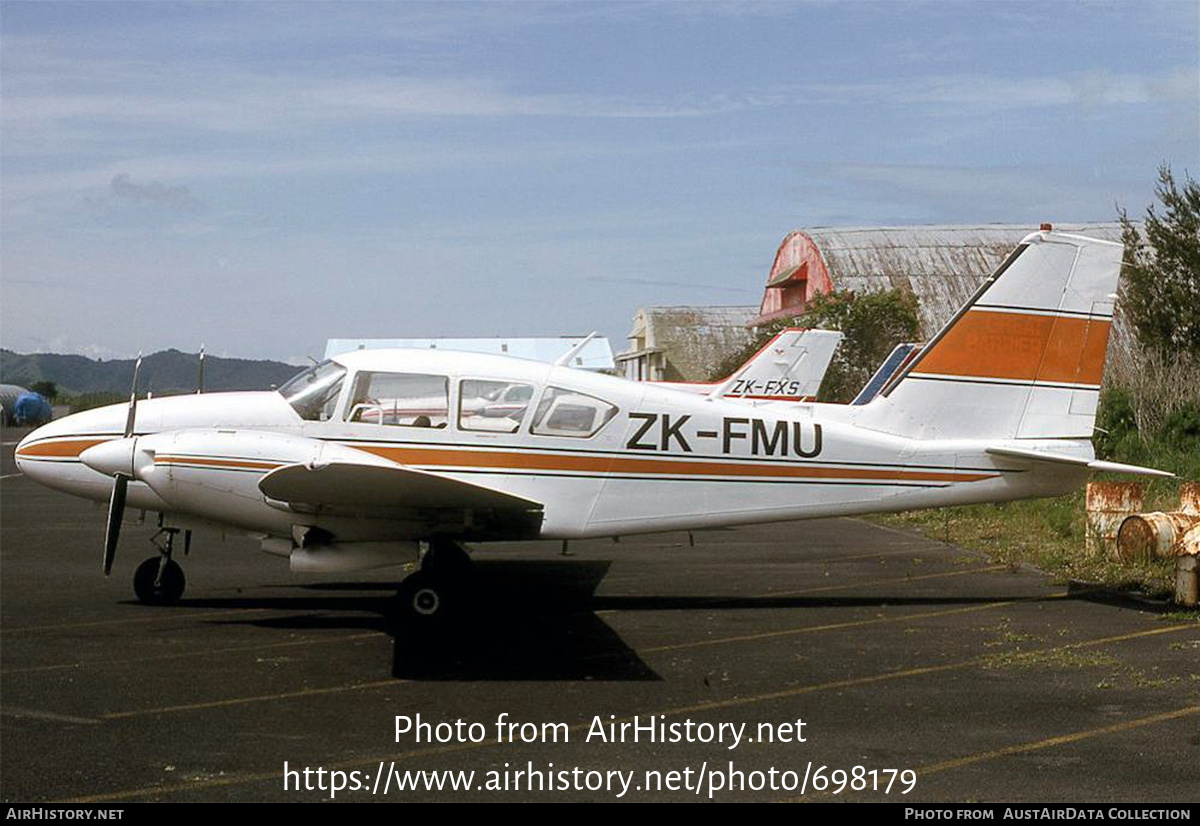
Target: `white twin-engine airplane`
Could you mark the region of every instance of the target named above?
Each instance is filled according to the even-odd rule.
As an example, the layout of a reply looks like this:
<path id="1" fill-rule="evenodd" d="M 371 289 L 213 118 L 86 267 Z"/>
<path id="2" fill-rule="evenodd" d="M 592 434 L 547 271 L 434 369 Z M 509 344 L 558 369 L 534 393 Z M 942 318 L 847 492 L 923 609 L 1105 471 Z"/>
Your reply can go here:
<path id="1" fill-rule="evenodd" d="M 440 618 L 470 566 L 461 542 L 602 537 L 1053 496 L 1080 486 L 1090 469 L 1170 476 L 1159 471 L 1093 460 L 1092 432 L 1122 254 L 1121 245 L 1045 230 L 1029 235 L 921 352 L 866 405 L 755 403 L 503 356 L 424 350 L 370 350 L 347 353 L 306 370 L 277 391 L 164 397 L 84 412 L 44 425 L 23 439 L 15 453 L 22 472 L 44 484 L 81 497 L 111 502 L 103 565 L 110 571 L 125 507 L 160 513 L 160 553 L 137 568 L 134 591 L 145 602 L 175 602 L 183 592 L 183 573 L 171 556 L 175 535 L 210 525 L 256 534 L 265 552 L 289 557 L 294 571 L 359 570 L 413 561 L 426 542 L 420 568 L 403 582 L 400 601 L 411 618 Z"/>

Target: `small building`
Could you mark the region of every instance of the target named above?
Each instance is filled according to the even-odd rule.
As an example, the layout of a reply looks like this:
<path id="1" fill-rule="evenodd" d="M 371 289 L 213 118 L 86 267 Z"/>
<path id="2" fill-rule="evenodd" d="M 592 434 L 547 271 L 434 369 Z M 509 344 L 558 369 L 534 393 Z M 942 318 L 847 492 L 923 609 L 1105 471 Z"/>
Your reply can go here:
<path id="1" fill-rule="evenodd" d="M 757 312 L 754 306 L 665 306 L 640 308 L 637 312 L 629 336 L 629 349 L 614 356 L 622 376 L 637 381 L 704 381 L 713 369 L 731 353 L 747 345 L 755 334 L 747 327 Z"/>
<path id="2" fill-rule="evenodd" d="M 537 338 L 452 338 L 422 339 L 328 339 L 325 354 L 326 359 L 349 352 L 366 349 L 403 348 L 453 350 L 479 353 L 498 354 L 546 362 L 554 362 L 586 338 L 586 335 Z M 573 359 L 572 366 L 590 370 L 610 372 L 615 369 L 614 357 L 608 338 L 596 336 Z"/>
<path id="3" fill-rule="evenodd" d="M 1027 224 L 993 224 L 858 228 L 819 227 L 793 231 L 782 240 L 770 271 L 759 310 L 748 323 L 755 327 L 779 319 L 800 315 L 816 294 L 837 289 L 864 291 L 898 288 L 917 295 L 924 334 L 929 336 L 948 320 L 1026 235 L 1038 228 Z M 1054 224 L 1055 229 L 1107 240 L 1121 241 L 1121 225 L 1117 222 L 1077 224 Z"/>

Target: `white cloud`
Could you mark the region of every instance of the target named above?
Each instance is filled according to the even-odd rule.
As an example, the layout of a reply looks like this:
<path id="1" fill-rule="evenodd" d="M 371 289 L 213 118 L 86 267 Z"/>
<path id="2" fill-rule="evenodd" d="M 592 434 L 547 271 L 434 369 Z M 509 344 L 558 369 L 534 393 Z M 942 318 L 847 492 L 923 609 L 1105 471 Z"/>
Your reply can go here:
<path id="1" fill-rule="evenodd" d="M 1195 68 L 1180 68 L 1163 75 L 1124 74 L 1105 71 L 1082 72 L 1059 76 L 1005 78 L 992 75 L 960 75 L 932 76 L 866 83 L 814 84 L 799 87 L 799 94 L 826 102 L 867 103 L 875 105 L 910 105 L 952 107 L 971 107 L 982 110 L 1080 106 L 1086 108 L 1194 101 L 1198 76 Z"/>
<path id="2" fill-rule="evenodd" d="M 858 164 L 850 163 L 802 170 L 815 189 L 827 193 L 830 203 L 839 198 L 856 202 L 868 197 L 878 214 L 868 219 L 868 223 L 951 223 L 1038 222 L 1115 221 L 1114 198 L 1120 194 L 1110 179 L 1091 180 L 1074 175 L 1071 171 L 1049 166 L 960 166 L 929 164 Z M 900 218 L 882 218 L 878 215 L 894 215 Z M 862 212 L 853 223 L 863 222 Z"/>
<path id="3" fill-rule="evenodd" d="M 315 78 L 305 74 L 265 74 L 227 68 L 219 64 L 153 68 L 140 63 L 99 63 L 80 77 L 36 76 L 36 68 L 22 67 L 18 73 L 34 73 L 33 77 L 8 78 L 0 118 L 6 131 L 6 154 L 38 153 L 48 134 L 61 142 L 78 132 L 80 144 L 94 143 L 107 128 L 111 147 L 130 137 L 130 129 L 144 139 L 157 133 L 178 134 L 191 130 L 232 135 L 294 134 L 298 130 L 329 127 L 346 129 L 363 122 L 390 122 L 399 119 L 539 117 L 604 119 L 689 118 L 708 116 L 763 105 L 755 96 L 706 95 L 685 98 L 526 91 L 487 77 L 422 77 L 407 75 L 375 74 L 341 78 Z"/>

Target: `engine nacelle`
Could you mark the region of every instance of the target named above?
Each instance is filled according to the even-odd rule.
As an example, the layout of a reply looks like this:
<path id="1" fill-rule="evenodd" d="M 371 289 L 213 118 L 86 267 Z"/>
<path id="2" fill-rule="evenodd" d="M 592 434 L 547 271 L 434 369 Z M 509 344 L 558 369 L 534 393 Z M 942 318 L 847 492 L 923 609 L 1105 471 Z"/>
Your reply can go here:
<path id="1" fill-rule="evenodd" d="M 351 448 L 311 438 L 250 430 L 209 430 L 187 429 L 138 437 L 133 448 L 132 469 L 134 478 L 147 484 L 173 510 L 251 530 L 289 536 L 293 525 L 306 521 L 304 516 L 291 512 L 285 504 L 269 502 L 257 485 L 264 475 L 277 468 L 293 464 L 319 465 L 337 460 L 392 465 L 385 460 Z"/>
<path id="2" fill-rule="evenodd" d="M 419 555 L 418 542 L 354 542 L 350 543 L 335 543 L 291 550 L 289 557 L 291 571 L 299 573 L 323 573 L 367 570 L 415 562 Z"/>

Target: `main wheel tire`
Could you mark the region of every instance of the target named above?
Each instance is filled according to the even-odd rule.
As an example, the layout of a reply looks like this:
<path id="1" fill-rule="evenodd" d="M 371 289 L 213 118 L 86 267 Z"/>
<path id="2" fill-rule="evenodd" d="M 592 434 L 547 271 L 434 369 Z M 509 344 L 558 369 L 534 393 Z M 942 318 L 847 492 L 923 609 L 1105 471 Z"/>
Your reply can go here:
<path id="1" fill-rule="evenodd" d="M 418 570 L 406 578 L 401 584 L 397 594 L 397 602 L 401 619 L 419 626 L 432 628 L 444 626 L 452 612 L 454 601 L 452 591 L 442 579 L 425 570 Z"/>
<path id="2" fill-rule="evenodd" d="M 150 557 L 139 565 L 134 574 L 134 590 L 138 600 L 145 604 L 158 605 L 173 604 L 180 599 L 185 589 L 186 579 L 182 567 L 173 560 L 168 560 L 162 570 L 161 580 L 159 576 L 161 561 L 159 557 Z"/>

